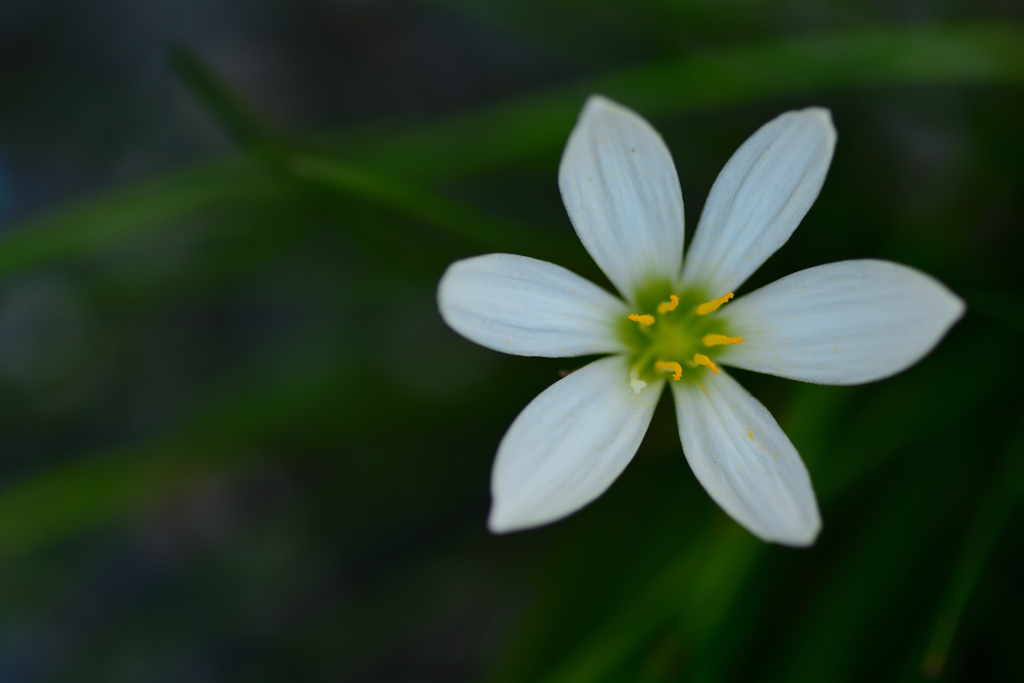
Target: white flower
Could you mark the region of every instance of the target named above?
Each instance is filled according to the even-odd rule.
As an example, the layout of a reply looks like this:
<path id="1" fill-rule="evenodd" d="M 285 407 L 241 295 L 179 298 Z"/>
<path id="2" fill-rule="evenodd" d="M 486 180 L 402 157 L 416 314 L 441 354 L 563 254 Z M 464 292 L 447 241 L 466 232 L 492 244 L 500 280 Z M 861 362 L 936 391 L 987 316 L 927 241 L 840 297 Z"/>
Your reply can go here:
<path id="1" fill-rule="evenodd" d="M 637 452 L 665 383 L 672 387 L 683 452 L 701 485 L 726 513 L 762 540 L 797 546 L 813 544 L 821 525 L 815 494 L 802 459 L 767 409 L 717 365 L 733 366 L 814 383 L 848 385 L 878 380 L 904 370 L 927 354 L 964 312 L 964 302 L 930 276 L 898 264 L 876 260 L 843 261 L 798 272 L 725 305 L 737 288 L 789 238 L 820 192 L 837 138 L 826 108 L 786 112 L 757 130 L 732 156 L 713 185 L 683 267 L 684 218 L 681 191 L 671 156 L 659 134 L 635 112 L 595 95 L 588 100 L 565 148 L 559 171 L 559 187 L 572 224 L 589 253 L 622 295 L 621 300 L 560 266 L 521 256 L 493 253 L 452 263 L 440 281 L 437 298 L 442 318 L 459 334 L 488 348 L 517 355 L 559 357 L 610 353 L 548 387 L 517 416 L 499 446 L 492 474 L 491 531 L 506 532 L 545 524 L 569 515 L 603 494 Z"/>

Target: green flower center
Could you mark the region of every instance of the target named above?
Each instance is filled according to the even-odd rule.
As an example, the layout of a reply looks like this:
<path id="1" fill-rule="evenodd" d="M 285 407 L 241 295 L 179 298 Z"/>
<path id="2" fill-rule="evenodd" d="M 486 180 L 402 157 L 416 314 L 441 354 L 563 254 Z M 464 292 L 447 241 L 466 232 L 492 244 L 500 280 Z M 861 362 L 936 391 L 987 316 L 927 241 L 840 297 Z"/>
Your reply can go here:
<path id="1" fill-rule="evenodd" d="M 705 290 L 695 288 L 676 292 L 668 281 L 650 284 L 637 293 L 636 304 L 639 310 L 620 322 L 620 335 L 630 351 L 631 381 L 637 393 L 648 382 L 667 377 L 677 381 L 697 381 L 702 373 L 719 372 L 714 360 L 728 344 L 742 343 L 742 338 L 727 336 L 728 320 L 718 309 L 734 295 L 730 293 L 716 299 L 710 298 Z"/>

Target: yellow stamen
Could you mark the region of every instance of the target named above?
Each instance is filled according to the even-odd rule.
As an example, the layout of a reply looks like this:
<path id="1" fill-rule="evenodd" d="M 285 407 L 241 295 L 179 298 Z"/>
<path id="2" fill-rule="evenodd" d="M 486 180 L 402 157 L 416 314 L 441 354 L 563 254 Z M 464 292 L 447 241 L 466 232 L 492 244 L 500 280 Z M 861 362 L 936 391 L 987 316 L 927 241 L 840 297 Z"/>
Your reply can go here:
<path id="1" fill-rule="evenodd" d="M 654 315 L 644 314 L 631 314 L 626 317 L 630 320 L 640 323 L 641 325 L 648 326 L 652 325 L 655 321 Z"/>
<path id="2" fill-rule="evenodd" d="M 681 379 L 682 375 L 682 368 L 680 364 L 676 362 L 655 361 L 654 370 L 673 372 L 673 379 L 677 381 Z"/>
<path id="3" fill-rule="evenodd" d="M 695 364 L 705 366 L 712 370 L 716 375 L 720 372 L 713 361 L 710 360 L 707 356 L 700 354 L 695 354 L 693 359 Z"/>
<path id="4" fill-rule="evenodd" d="M 730 292 L 723 296 L 698 306 L 696 311 L 697 315 L 705 315 L 716 310 L 721 306 L 734 297 L 734 294 Z"/>
<path id="5" fill-rule="evenodd" d="M 737 344 L 742 343 L 743 339 L 742 337 L 730 337 L 720 334 L 708 334 L 703 337 L 703 344 L 708 347 L 723 345 Z"/>
<path id="6" fill-rule="evenodd" d="M 675 310 L 678 305 L 679 301 L 678 297 L 675 295 L 670 295 L 670 302 L 663 302 L 658 305 L 657 309 L 658 313 L 663 315 L 671 311 Z"/>

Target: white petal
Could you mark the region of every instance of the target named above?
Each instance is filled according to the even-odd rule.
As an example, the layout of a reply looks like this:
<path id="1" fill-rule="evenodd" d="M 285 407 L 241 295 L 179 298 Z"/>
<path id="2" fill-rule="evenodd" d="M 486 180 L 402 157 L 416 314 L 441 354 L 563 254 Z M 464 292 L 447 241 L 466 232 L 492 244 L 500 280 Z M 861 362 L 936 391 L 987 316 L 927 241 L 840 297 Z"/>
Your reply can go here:
<path id="1" fill-rule="evenodd" d="M 853 260 L 823 265 L 792 274 L 743 297 L 723 309 L 723 318 L 729 321 L 729 334 L 743 337 L 743 343 L 727 347 L 719 359 L 724 364 L 814 383 L 847 385 L 868 382 L 893 375 L 914 364 L 931 351 L 964 312 L 964 302 L 934 278 L 906 266 L 880 260 Z"/>
<path id="2" fill-rule="evenodd" d="M 628 310 L 622 302 L 592 283 L 560 266 L 527 257 L 504 254 L 490 254 L 458 261 L 449 266 L 438 285 L 438 305 L 442 317 L 449 326 L 464 337 L 483 346 L 514 355 L 560 357 L 624 351 L 617 331 L 617 324 L 628 315 Z"/>
<path id="3" fill-rule="evenodd" d="M 632 301 L 636 291 L 649 277 L 677 282 L 681 265 L 684 233 L 683 201 L 678 179 L 670 154 L 660 135 L 638 114 L 603 97 L 593 96 L 588 99 L 564 150 L 559 170 L 559 186 L 565 207 L 577 234 L 592 257 L 626 299 Z"/>
<path id="4" fill-rule="evenodd" d="M 500 444 L 492 473 L 491 485 L 493 504 L 488 523 L 491 530 L 498 533 L 538 526 L 564 517 L 578 510 L 602 494 L 620 474 L 635 454 L 646 431 L 663 386 L 663 381 L 652 382 L 637 394 L 630 385 L 629 368 L 624 356 L 612 356 L 592 363 L 558 381 L 535 398 L 516 418 Z"/>
<path id="5" fill-rule="evenodd" d="M 806 546 L 814 543 L 821 526 L 820 516 L 808 473 L 797 451 L 766 408 L 725 372 L 716 375 L 709 373 L 700 383 L 671 382 L 684 454 L 698 480 L 715 502 L 738 523 L 763 540 L 794 546 Z"/>
<path id="6" fill-rule="evenodd" d="M 822 186 L 832 158 L 836 136 L 829 111 L 822 108 L 810 108 L 802 110 L 786 112 L 763 126 L 741 145 L 721 171 L 710 192 L 688 253 L 682 279 L 685 284 L 707 287 L 709 295 L 717 296 L 736 289 L 772 254 L 787 241 L 815 200 Z"/>

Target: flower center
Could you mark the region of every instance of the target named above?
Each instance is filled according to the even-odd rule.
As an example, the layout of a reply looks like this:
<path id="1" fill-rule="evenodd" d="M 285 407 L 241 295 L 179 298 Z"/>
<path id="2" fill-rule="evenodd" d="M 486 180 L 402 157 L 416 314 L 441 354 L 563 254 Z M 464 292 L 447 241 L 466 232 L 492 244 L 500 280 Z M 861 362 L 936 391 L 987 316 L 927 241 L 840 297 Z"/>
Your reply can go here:
<path id="1" fill-rule="evenodd" d="M 673 292 L 671 285 L 664 283 L 650 286 L 637 295 L 637 305 L 641 312 L 630 314 L 621 324 L 621 334 L 630 350 L 630 384 L 638 395 L 648 382 L 668 375 L 674 381 L 697 381 L 700 373 L 710 371 L 717 374 L 719 370 L 712 358 L 728 345 L 742 343 L 742 337 L 731 337 L 726 334 L 728 319 L 716 311 L 734 296 L 731 292 L 711 300 L 700 290 Z"/>

